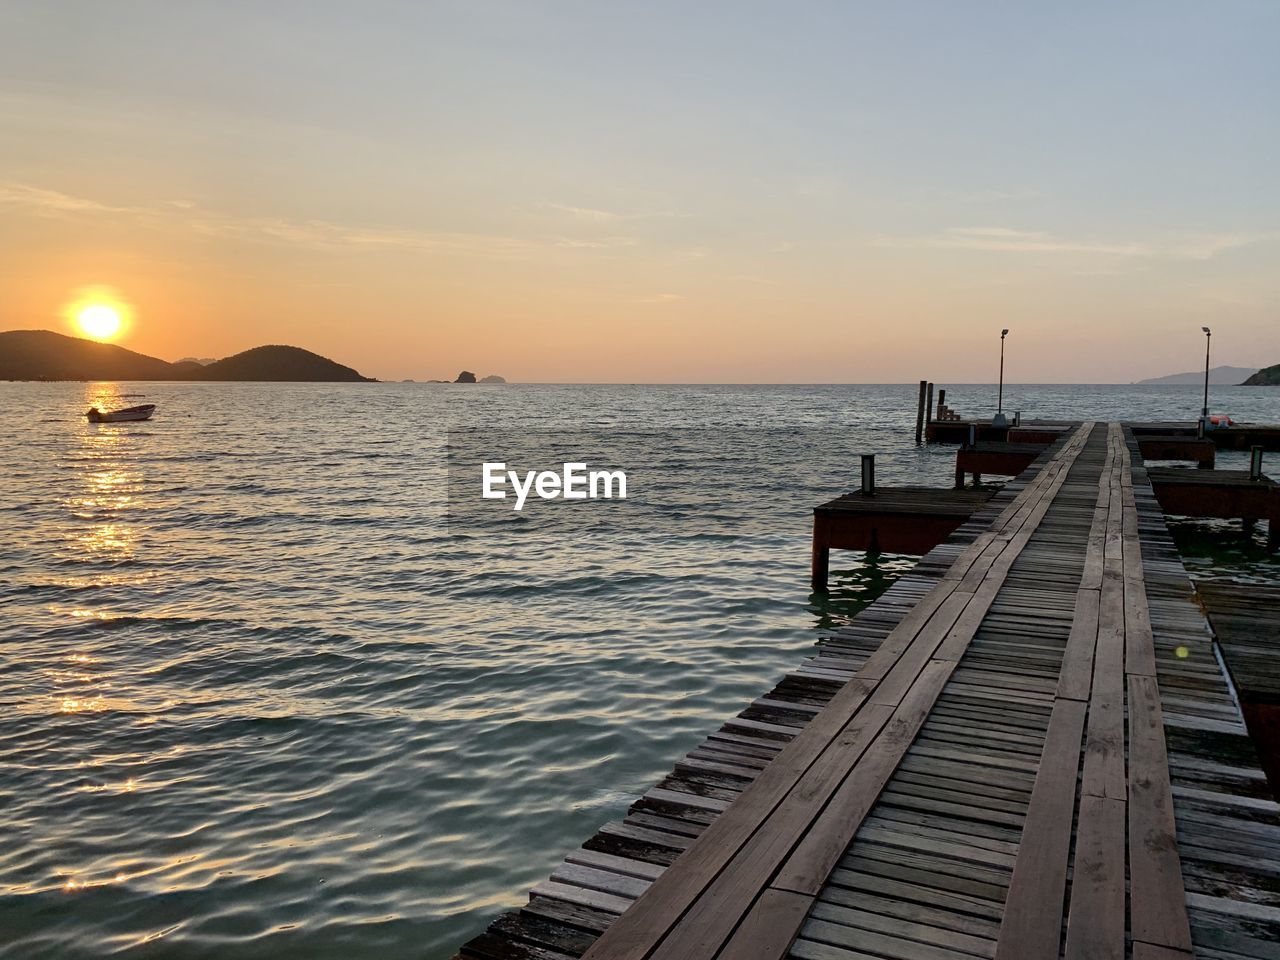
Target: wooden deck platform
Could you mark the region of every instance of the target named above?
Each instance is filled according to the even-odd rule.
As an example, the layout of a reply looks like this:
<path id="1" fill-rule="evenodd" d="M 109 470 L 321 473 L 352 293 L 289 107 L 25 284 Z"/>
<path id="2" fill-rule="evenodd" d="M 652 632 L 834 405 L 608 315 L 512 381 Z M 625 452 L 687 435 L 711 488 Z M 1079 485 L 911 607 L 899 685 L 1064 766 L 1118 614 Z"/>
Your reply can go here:
<path id="1" fill-rule="evenodd" d="M 1078 426 L 1078 422 L 1070 422 L 1035 420 L 1023 420 L 1017 425 L 1002 427 L 993 426 L 990 421 L 959 419 L 955 420 L 931 420 L 926 424 L 925 437 L 931 443 L 963 445 L 969 443 L 971 428 L 978 442 L 1007 443 L 1027 443 L 1050 444 Z"/>
<path id="2" fill-rule="evenodd" d="M 1057 425 L 1046 424 L 1037 426 L 1026 426 L 1010 427 L 1007 436 L 1008 443 L 1021 443 L 1050 444 L 1058 440 L 1061 435 L 1071 429 L 1071 425 Z"/>
<path id="3" fill-rule="evenodd" d="M 971 474 L 975 485 L 979 484 L 983 475 L 1016 476 L 1032 465 L 1046 449 L 1047 443 L 1017 442 L 990 442 L 980 441 L 971 445 L 966 444 L 957 451 L 955 471 L 955 488 L 963 488 L 966 474 Z"/>
<path id="4" fill-rule="evenodd" d="M 1039 441 L 1044 434 L 1057 434 L 1070 430 L 1071 424 L 1050 421 L 1023 419 L 1019 426 L 994 427 L 989 419 L 930 420 L 925 424 L 924 435 L 928 442 L 947 444 L 964 444 L 968 442 L 972 425 L 978 441 L 1005 442 L 1031 439 L 1031 434 Z M 1209 431 L 1207 437 L 1217 449 L 1247 451 L 1256 444 L 1268 451 L 1280 451 L 1280 425 L 1238 423 L 1233 426 Z M 1198 430 L 1197 420 L 1176 421 L 1127 422 L 1123 425 L 1141 440 L 1154 436 L 1196 438 Z"/>
<path id="5" fill-rule="evenodd" d="M 1254 445 L 1262 446 L 1265 451 L 1280 451 L 1280 426 L 1272 425 L 1242 424 L 1213 431 L 1208 435 L 1220 449 L 1248 451 Z"/>
<path id="6" fill-rule="evenodd" d="M 871 497 L 858 492 L 838 497 L 815 508 L 814 519 L 811 582 L 815 591 L 824 591 L 827 585 L 830 549 L 838 549 L 923 555 L 946 540 L 992 497 L 992 490 L 947 490 L 918 486 L 877 487 Z"/>
<path id="7" fill-rule="evenodd" d="M 1207 437 L 1220 449 L 1247 451 L 1254 445 L 1262 446 L 1266 451 L 1280 451 L 1280 425 L 1238 423 L 1232 426 L 1209 431 Z M 1140 440 L 1151 435 L 1178 435 L 1193 437 L 1197 435 L 1197 421 L 1185 421 L 1135 422 L 1126 424 Z"/>
<path id="8" fill-rule="evenodd" d="M 1256 745 L 1276 799 L 1280 799 L 1280 588 L 1250 584 L 1202 582 L 1196 584 L 1197 594 L 1205 610 L 1240 701 L 1247 726 Z"/>
<path id="9" fill-rule="evenodd" d="M 1280 484 L 1265 476 L 1252 481 L 1248 471 L 1208 469 L 1190 470 L 1176 468 L 1152 467 L 1147 471 L 1158 502 L 1166 513 L 1190 517 L 1229 519 L 1241 519 L 1248 530 L 1258 519 L 1268 522 L 1268 544 L 1273 549 L 1280 547 Z"/>
<path id="10" fill-rule="evenodd" d="M 1138 438 L 1140 452 L 1144 460 L 1168 460 L 1193 462 L 1204 468 L 1213 468 L 1215 461 L 1217 448 L 1213 441 L 1192 436 L 1164 435 L 1151 435 Z"/>
<path id="11" fill-rule="evenodd" d="M 462 956 L 499 960 L 627 960 L 725 958 L 820 960 L 1041 960 L 1073 957 L 1234 960 L 1280 956 L 1280 821 L 1188 579 L 1175 552 L 1133 437 L 1117 425 L 1086 424 L 1061 439 L 852 622 L 821 643 L 818 653 L 678 762 L 672 773 L 637 801 L 623 821 L 606 825 L 512 911 L 462 948 Z"/>

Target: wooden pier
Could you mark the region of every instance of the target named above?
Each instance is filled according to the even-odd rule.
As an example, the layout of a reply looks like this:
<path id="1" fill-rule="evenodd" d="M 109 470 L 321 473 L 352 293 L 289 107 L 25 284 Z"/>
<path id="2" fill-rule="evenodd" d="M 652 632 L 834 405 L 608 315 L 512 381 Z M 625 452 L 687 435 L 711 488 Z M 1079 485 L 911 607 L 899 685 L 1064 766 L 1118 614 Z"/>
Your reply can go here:
<path id="1" fill-rule="evenodd" d="M 1237 960 L 1280 956 L 1280 820 L 1192 587 L 1173 546 L 1132 433 L 1118 424 L 1085 424 L 1070 430 L 847 626 L 821 642 L 817 653 L 687 755 L 618 822 L 606 825 L 530 893 L 529 901 L 462 947 L 461 956 L 491 960 L 777 960 L 928 960 L 1100 958 Z"/>
<path id="2" fill-rule="evenodd" d="M 1144 460 L 1190 461 L 1203 468 L 1213 468 L 1215 461 L 1217 448 L 1212 440 L 1193 436 L 1171 436 L 1151 435 L 1138 438 L 1140 452 Z"/>
<path id="3" fill-rule="evenodd" d="M 1272 550 L 1280 546 L 1280 485 L 1264 475 L 1252 480 L 1248 471 L 1234 470 L 1193 470 L 1151 467 L 1148 472 L 1155 495 L 1165 513 L 1198 518 L 1240 519 L 1247 531 L 1259 520 L 1268 522 L 1268 545 Z"/>
<path id="4" fill-rule="evenodd" d="M 972 436 L 978 441 L 1005 442 L 1042 438 L 1043 434 L 1053 434 L 1068 429 L 1067 425 L 1039 420 L 1022 420 L 1020 425 L 997 427 L 988 420 L 955 418 L 944 420 L 929 420 L 923 424 L 923 438 L 931 443 L 966 444 Z M 1232 426 L 1209 430 L 1205 437 L 1218 450 L 1248 451 L 1254 446 L 1260 446 L 1267 451 L 1280 451 L 1280 425 L 1240 423 Z M 1124 423 L 1141 442 L 1150 437 L 1171 437 L 1198 438 L 1197 421 L 1160 421 Z"/>
<path id="5" fill-rule="evenodd" d="M 963 487 L 965 474 L 971 474 L 975 485 L 980 484 L 984 474 L 1010 477 L 1018 475 L 1035 462 L 1048 444 L 1029 442 L 981 442 L 966 444 L 956 453 L 955 486 L 958 490 Z"/>
<path id="6" fill-rule="evenodd" d="M 1260 424 L 1239 423 L 1231 426 L 1211 430 L 1206 435 L 1218 449 L 1245 451 L 1256 445 L 1268 451 L 1280 451 L 1280 426 Z M 1195 437 L 1198 431 L 1197 421 L 1167 421 L 1163 422 L 1135 422 L 1128 425 L 1140 440 L 1152 435 L 1179 435 Z"/>
<path id="7" fill-rule="evenodd" d="M 1273 793 L 1280 799 L 1280 633 L 1280 587 L 1218 582 L 1197 583 L 1197 594 L 1208 615 L 1213 632 L 1234 685 L 1250 734 L 1258 747 L 1261 761 L 1271 783 Z"/>
<path id="8" fill-rule="evenodd" d="M 914 486 L 876 488 L 873 494 L 851 493 L 834 499 L 815 508 L 811 576 L 814 591 L 825 591 L 827 587 L 830 549 L 838 549 L 923 555 L 946 540 L 993 496 L 992 490 L 951 490 Z"/>

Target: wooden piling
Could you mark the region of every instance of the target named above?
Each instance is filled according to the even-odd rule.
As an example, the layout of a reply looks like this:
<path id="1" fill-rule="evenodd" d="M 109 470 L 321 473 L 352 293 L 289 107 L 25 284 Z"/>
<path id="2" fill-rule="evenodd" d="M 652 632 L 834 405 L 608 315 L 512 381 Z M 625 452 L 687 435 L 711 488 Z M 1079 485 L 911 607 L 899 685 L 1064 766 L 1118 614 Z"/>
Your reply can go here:
<path id="1" fill-rule="evenodd" d="M 829 565 L 829 548 L 827 532 L 827 526 L 823 518 L 815 516 L 812 545 L 811 574 L 811 590 L 815 593 L 826 593 L 828 589 Z"/>
<path id="2" fill-rule="evenodd" d="M 915 434 L 915 444 L 921 445 L 924 427 L 925 406 L 928 381 L 922 379 L 919 383 L 919 392 Z"/>
<path id="3" fill-rule="evenodd" d="M 934 384 L 930 382 L 927 389 L 927 398 L 925 420 L 926 424 L 934 419 Z"/>

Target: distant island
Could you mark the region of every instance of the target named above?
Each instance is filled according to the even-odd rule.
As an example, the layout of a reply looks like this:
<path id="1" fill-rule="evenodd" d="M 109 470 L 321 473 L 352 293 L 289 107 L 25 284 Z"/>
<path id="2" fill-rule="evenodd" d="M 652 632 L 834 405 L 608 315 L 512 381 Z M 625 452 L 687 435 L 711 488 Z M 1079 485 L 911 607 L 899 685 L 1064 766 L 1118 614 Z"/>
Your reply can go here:
<path id="1" fill-rule="evenodd" d="M 281 345 L 260 346 L 214 362 L 187 358 L 174 364 L 114 345 L 68 336 L 45 330 L 0 331 L 0 379 L 61 381 L 70 380 L 173 380 L 196 381 L 349 382 L 376 382 L 353 369 L 301 348 Z"/>
<path id="2" fill-rule="evenodd" d="M 491 384 L 505 384 L 507 381 L 501 376 L 494 374 L 478 379 L 475 373 L 467 370 L 462 370 L 453 382 L 461 384 L 472 384 L 476 383 Z"/>
<path id="3" fill-rule="evenodd" d="M 1259 370 L 1244 380 L 1241 385 L 1248 386 L 1280 386 L 1280 364 L 1276 364 Z"/>
<path id="4" fill-rule="evenodd" d="M 1209 370 L 1209 384 L 1214 385 L 1237 385 L 1256 372 L 1256 368 L 1243 368 L 1223 365 Z M 1204 384 L 1204 371 L 1200 370 L 1137 381 L 1141 385 L 1159 384 L 1172 385 L 1185 385 Z"/>

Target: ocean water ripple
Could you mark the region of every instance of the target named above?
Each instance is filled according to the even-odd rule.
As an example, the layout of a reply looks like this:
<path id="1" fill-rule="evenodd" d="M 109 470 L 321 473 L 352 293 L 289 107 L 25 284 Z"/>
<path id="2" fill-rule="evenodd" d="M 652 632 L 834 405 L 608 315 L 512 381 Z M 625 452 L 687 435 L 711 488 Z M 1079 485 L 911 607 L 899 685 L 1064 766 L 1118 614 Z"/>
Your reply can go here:
<path id="1" fill-rule="evenodd" d="M 912 565 L 912 558 L 835 556 L 830 597 L 810 597 L 807 584 L 811 506 L 854 486 L 859 453 L 877 452 L 880 482 L 949 483 L 955 450 L 911 445 L 915 387 L 678 387 L 155 384 L 0 384 L 8 408 L 31 412 L 0 436 L 0 510 L 8 534 L 0 544 L 0 824 L 0 957 L 441 958 L 552 869 L 564 852 L 624 809 L 702 736 L 763 691 L 809 650 L 818 632 L 854 614 Z M 524 468 L 577 458 L 627 468 L 637 492 L 625 501 L 478 510 L 478 477 L 454 476 L 461 452 L 486 446 Z M 1189 418 L 1199 406 L 1198 393 L 1170 388 L 1007 387 L 1008 406 L 1039 416 Z M 1278 567 L 1251 539 L 1226 537 L 1214 525 L 1178 523 L 1174 530 L 1198 575 L 1275 581 Z M 88 425 L 80 415 L 90 403 L 110 405 L 144 393 L 159 411 L 146 425 Z M 1238 390 L 1217 398 L 1236 418 L 1280 421 L 1280 394 Z M 948 387 L 958 410 L 986 410 L 990 387 Z"/>

